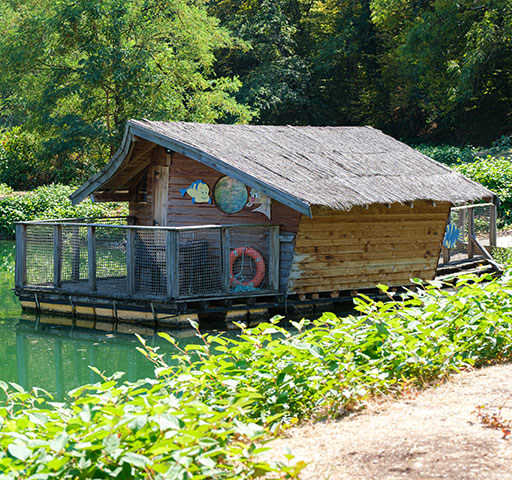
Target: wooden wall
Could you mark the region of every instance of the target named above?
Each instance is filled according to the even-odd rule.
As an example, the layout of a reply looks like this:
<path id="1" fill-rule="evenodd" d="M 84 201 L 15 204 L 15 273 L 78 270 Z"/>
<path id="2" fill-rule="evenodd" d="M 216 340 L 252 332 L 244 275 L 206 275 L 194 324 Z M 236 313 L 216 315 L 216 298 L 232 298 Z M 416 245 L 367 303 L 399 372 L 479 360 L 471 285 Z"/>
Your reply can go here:
<path id="1" fill-rule="evenodd" d="M 169 199 L 169 225 L 186 226 L 193 225 L 216 224 L 275 224 L 280 225 L 282 231 L 296 233 L 300 217 L 300 213 L 280 203 L 272 201 L 271 208 L 271 217 L 270 221 L 263 213 L 253 211 L 257 206 L 246 208 L 235 214 L 226 214 L 216 207 L 213 200 L 213 192 L 216 182 L 224 175 L 209 167 L 179 154 L 175 153 L 172 156 L 172 162 L 170 172 Z M 180 189 L 187 188 L 195 181 L 200 179 L 205 181 L 210 188 L 211 204 L 193 204 L 189 195 L 181 196 Z"/>
<path id="2" fill-rule="evenodd" d="M 433 279 L 441 252 L 442 243 L 451 204 L 417 201 L 413 207 L 399 204 L 372 206 L 368 208 L 356 207 L 347 212 L 343 212 L 317 208 L 313 210 L 313 218 L 302 217 L 296 238 L 294 255 L 288 286 L 288 293 L 302 293 L 325 292 L 373 287 L 378 283 L 394 286 L 411 284 L 410 278 Z"/>
<path id="3" fill-rule="evenodd" d="M 246 207 L 236 214 L 226 214 L 216 207 L 214 203 L 213 192 L 216 182 L 224 175 L 213 169 L 189 158 L 173 152 L 170 161 L 168 197 L 168 211 L 167 226 L 189 226 L 217 224 L 221 225 L 238 224 L 265 224 L 279 225 L 284 240 L 280 245 L 280 280 L 281 290 L 286 289 L 293 255 L 294 236 L 297 231 L 301 215 L 300 213 L 276 201 L 271 202 L 271 218 L 269 219 L 262 213 L 252 211 L 260 205 Z M 158 166 L 163 164 L 166 156 L 163 148 L 157 147 L 152 153 L 152 164 L 148 167 L 147 196 L 145 203 L 130 202 L 129 207 L 130 214 L 136 218 L 136 224 L 143 225 L 153 225 L 155 218 L 154 200 L 155 196 L 155 187 L 159 182 L 154 180 Z M 182 196 L 180 190 L 189 187 L 195 180 L 204 180 L 210 188 L 211 204 L 203 203 L 193 203 L 189 195 Z"/>

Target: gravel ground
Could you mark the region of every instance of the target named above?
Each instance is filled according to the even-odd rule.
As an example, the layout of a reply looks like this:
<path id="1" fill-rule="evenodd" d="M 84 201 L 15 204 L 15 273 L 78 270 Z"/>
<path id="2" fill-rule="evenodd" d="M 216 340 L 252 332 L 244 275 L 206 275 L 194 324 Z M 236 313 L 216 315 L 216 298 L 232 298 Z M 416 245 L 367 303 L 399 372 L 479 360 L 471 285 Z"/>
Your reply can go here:
<path id="1" fill-rule="evenodd" d="M 296 461 L 303 460 L 309 464 L 301 475 L 301 479 L 348 479 L 352 480 L 387 479 L 441 479 L 468 480 L 478 479 L 493 480 L 512 479 L 512 438 L 503 439 L 502 431 L 485 426 L 475 414 L 476 406 L 486 406 L 484 411 L 490 413 L 500 411 L 504 419 L 512 419 L 512 364 L 489 367 L 457 375 L 441 386 L 429 388 L 413 397 L 374 403 L 361 413 L 352 415 L 340 420 L 300 426 L 289 431 L 287 438 L 276 440 L 269 444 L 272 449 L 267 455 L 269 459 L 286 461 L 282 458 L 287 446 L 295 456 Z"/>

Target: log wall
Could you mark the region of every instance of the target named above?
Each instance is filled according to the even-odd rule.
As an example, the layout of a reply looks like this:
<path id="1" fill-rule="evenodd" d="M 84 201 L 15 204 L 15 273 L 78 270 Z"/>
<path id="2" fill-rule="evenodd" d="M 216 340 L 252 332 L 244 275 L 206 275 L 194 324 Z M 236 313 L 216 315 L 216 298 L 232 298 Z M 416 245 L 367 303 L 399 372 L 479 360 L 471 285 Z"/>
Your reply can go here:
<path id="1" fill-rule="evenodd" d="M 294 255 L 288 285 L 288 293 L 308 293 L 371 288 L 380 283 L 394 286 L 411 284 L 410 278 L 433 279 L 441 252 L 442 243 L 451 204 L 416 201 L 413 208 L 408 205 L 396 204 L 388 205 L 375 205 L 368 208 L 356 207 L 347 212 L 313 208 L 313 218 L 302 217 L 296 238 Z"/>

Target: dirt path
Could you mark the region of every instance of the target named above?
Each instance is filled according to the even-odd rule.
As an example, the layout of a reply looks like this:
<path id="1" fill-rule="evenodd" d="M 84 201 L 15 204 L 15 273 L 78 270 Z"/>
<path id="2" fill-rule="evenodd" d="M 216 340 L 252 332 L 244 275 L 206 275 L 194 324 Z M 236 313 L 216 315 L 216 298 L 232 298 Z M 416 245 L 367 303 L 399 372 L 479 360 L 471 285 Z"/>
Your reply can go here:
<path id="1" fill-rule="evenodd" d="M 273 459 L 280 459 L 285 447 L 289 447 L 296 459 L 305 461 L 310 464 L 302 473 L 301 478 L 318 480 L 329 479 L 369 480 L 374 479 L 430 479 L 481 480 L 512 479 L 512 438 L 504 439 L 501 431 L 485 427 L 473 412 L 478 405 L 485 405 L 487 411 L 496 411 L 504 404 L 502 414 L 504 418 L 512 419 L 512 364 L 486 368 L 456 376 L 444 385 L 426 390 L 414 398 L 397 400 L 373 405 L 366 411 L 337 421 L 299 427 L 288 432 L 290 437 L 270 443 Z"/>

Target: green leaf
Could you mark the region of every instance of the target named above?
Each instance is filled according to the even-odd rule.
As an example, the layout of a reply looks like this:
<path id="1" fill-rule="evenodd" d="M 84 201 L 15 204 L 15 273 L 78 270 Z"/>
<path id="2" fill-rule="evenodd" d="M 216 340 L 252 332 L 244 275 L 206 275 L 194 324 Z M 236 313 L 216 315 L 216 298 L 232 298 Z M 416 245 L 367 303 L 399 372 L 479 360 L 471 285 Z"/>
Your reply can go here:
<path id="1" fill-rule="evenodd" d="M 8 451 L 12 456 L 21 460 L 24 461 L 28 459 L 32 453 L 32 452 L 25 444 L 19 443 L 13 443 L 7 446 Z"/>

